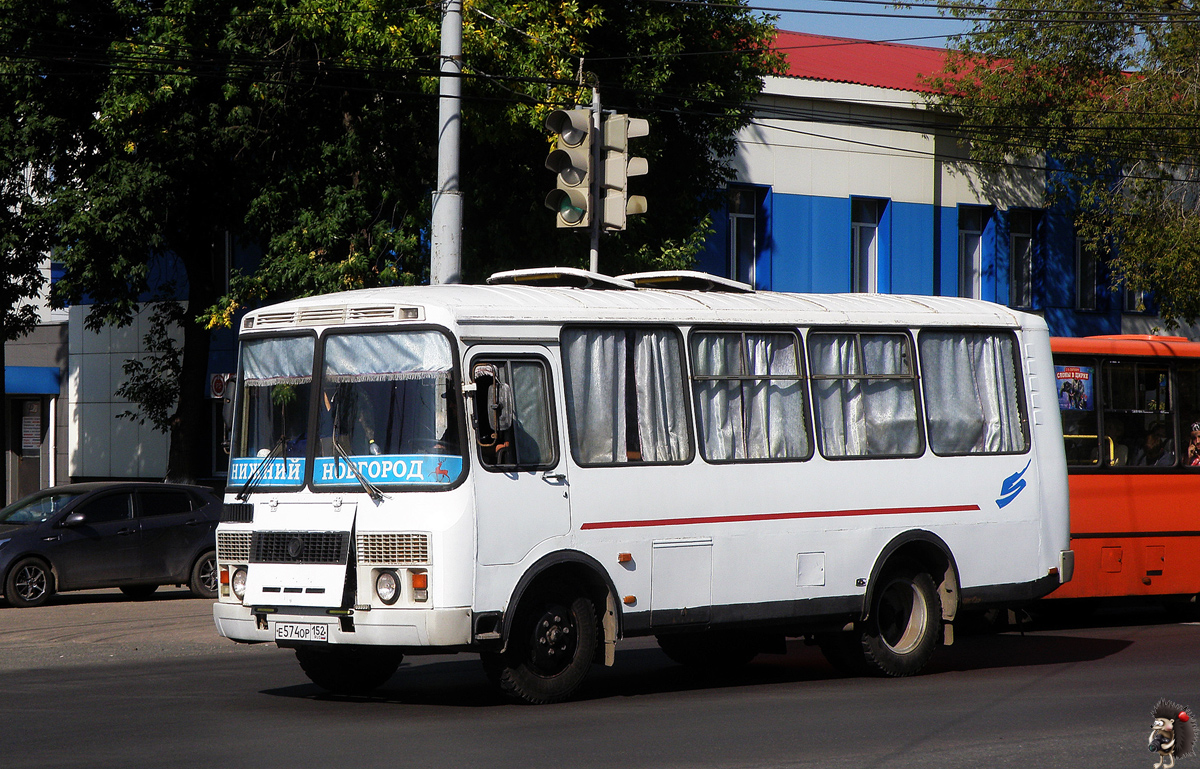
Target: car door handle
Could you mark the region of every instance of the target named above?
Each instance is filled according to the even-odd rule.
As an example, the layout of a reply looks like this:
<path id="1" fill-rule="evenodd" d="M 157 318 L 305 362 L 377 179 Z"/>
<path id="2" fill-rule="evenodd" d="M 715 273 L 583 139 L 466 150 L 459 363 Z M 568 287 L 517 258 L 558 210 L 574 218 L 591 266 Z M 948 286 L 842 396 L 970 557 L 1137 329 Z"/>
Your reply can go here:
<path id="1" fill-rule="evenodd" d="M 203 521 L 196 519 L 193 519 L 186 521 L 184 525 L 189 526 L 195 526 L 204 523 Z"/>
<path id="2" fill-rule="evenodd" d="M 552 473 L 547 471 L 542 474 L 542 479 L 548 483 L 559 484 L 565 484 L 567 480 L 567 475 L 560 473 Z"/>
<path id="3" fill-rule="evenodd" d="M 122 529 L 117 532 L 117 536 L 124 536 L 131 535 L 136 533 L 136 529 L 130 528 L 125 528 L 127 529 Z"/>

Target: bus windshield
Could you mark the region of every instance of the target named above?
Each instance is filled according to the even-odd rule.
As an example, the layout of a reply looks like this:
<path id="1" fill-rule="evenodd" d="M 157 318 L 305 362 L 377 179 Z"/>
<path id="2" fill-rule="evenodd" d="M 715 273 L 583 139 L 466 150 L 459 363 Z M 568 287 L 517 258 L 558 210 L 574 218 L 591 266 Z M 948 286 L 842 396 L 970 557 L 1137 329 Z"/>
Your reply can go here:
<path id="1" fill-rule="evenodd" d="M 230 484 L 240 485 L 254 479 L 253 485 L 279 487 L 302 485 L 307 448 L 306 431 L 311 400 L 313 359 L 315 339 L 309 336 L 247 339 L 242 346 L 240 367 L 241 371 L 237 432 L 231 446 Z"/>
<path id="2" fill-rule="evenodd" d="M 331 334 L 326 340 L 318 412 L 319 445 L 314 465 L 313 486 L 359 486 L 362 477 L 376 486 L 453 483 L 462 472 L 457 411 L 451 389 L 452 353 L 448 338 L 436 331 Z"/>

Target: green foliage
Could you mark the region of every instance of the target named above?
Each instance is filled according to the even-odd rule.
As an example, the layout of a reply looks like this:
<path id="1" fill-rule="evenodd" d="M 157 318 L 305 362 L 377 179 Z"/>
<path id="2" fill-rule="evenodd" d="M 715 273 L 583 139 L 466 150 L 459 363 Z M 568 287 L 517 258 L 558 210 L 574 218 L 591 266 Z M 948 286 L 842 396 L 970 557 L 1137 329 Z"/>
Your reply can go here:
<path id="1" fill-rule="evenodd" d="M 1015 2 L 945 3 L 958 17 L 987 17 L 956 41 L 945 76 L 931 80 L 941 91 L 935 107 L 956 118 L 972 159 L 996 170 L 1051 162 L 1056 169 L 1049 192 L 1078 205 L 1077 229 L 1092 248 L 1115 253 L 1111 266 L 1121 286 L 1152 292 L 1167 325 L 1200 318 L 1200 242 L 1196 238 L 1200 206 L 1200 28 L 1194 24 L 1195 7 L 1173 1 L 1134 5 L 1112 0 L 1019 0 Z"/>
<path id="2" fill-rule="evenodd" d="M 168 346 L 163 321 L 149 361 L 130 365 L 127 394 L 155 426 L 187 424 L 207 363 L 206 328 L 228 327 L 245 307 L 296 296 L 379 285 L 418 283 L 428 276 L 430 197 L 436 178 L 440 4 L 390 0 L 0 0 L 0 190 L 8 192 L 26 164 L 33 168 L 34 187 L 16 215 L 1 214 L 0 246 L 26 262 L 52 248 L 67 272 L 55 288 L 56 303 L 92 302 L 87 325 L 127 324 L 160 286 L 164 264 L 175 263 L 188 277 L 183 351 Z M 554 180 L 543 164 L 549 147 L 543 121 L 552 108 L 590 102 L 592 83 L 601 87 L 605 107 L 650 119 L 653 133 L 634 150 L 650 159 L 650 174 L 633 183 L 651 207 L 627 232 L 603 239 L 602 269 L 611 274 L 688 261 L 696 248 L 696 224 L 713 204 L 712 196 L 730 176 L 734 132 L 747 122 L 764 75 L 780 71 L 783 57 L 768 50 L 774 31 L 769 21 L 738 4 L 702 7 L 632 0 L 469 0 L 465 3 L 462 180 L 464 195 L 464 273 L 470 281 L 509 267 L 587 263 L 587 239 L 578 232 L 558 231 L 542 201 Z M 263 252 L 257 268 L 234 275 L 225 294 L 221 275 L 227 239 Z M 180 388 L 175 399 L 165 394 L 172 376 Z"/>

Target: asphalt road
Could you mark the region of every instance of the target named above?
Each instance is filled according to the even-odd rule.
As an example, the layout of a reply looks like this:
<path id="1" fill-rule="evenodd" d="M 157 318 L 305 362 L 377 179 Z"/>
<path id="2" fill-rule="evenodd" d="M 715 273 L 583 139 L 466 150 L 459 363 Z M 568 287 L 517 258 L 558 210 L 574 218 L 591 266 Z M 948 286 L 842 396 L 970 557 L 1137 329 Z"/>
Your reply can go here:
<path id="1" fill-rule="evenodd" d="M 241 647 L 214 636 L 209 603 L 165 589 L 148 602 L 130 602 L 114 591 L 69 594 L 38 610 L 0 609 L 0 767 L 228 767 L 232 769 L 380 767 L 799 767 L 957 767 L 961 766 L 1152 767 L 1155 758 L 1145 748 L 1153 703 L 1166 695 L 1200 710 L 1200 625 L 1173 623 L 1160 611 L 1110 614 L 1073 627 L 966 637 L 940 653 L 924 675 L 901 680 L 847 679 L 837 676 L 815 649 L 795 642 L 786 655 L 763 655 L 741 673 L 703 678 L 674 665 L 648 640 L 623 643 L 613 669 L 595 669 L 576 701 L 542 708 L 508 704 L 491 691 L 474 656 L 411 657 L 376 698 L 329 698 L 307 682 L 290 653 L 270 646 Z"/>

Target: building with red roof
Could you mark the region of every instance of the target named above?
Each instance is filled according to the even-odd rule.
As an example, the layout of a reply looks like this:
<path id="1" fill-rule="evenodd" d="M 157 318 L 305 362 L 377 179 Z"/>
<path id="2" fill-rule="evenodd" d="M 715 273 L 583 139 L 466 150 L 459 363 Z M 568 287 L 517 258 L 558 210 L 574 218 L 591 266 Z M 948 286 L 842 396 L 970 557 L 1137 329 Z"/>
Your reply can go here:
<path id="1" fill-rule="evenodd" d="M 1100 259 L 1078 247 L 1071 213 L 1064 205 L 1050 206 L 1045 195 L 1047 171 L 1034 165 L 989 175 L 970 163 L 956 126 L 928 107 L 934 93 L 929 80 L 944 69 L 946 49 L 780 31 L 774 45 L 786 55 L 787 74 L 767 79 L 750 124 L 740 132 L 725 207 L 714 215 L 717 232 L 700 261 L 700 268 L 768 289 L 807 292 L 872 292 L 975 297 L 1045 315 L 1053 333 L 1065 336 L 1149 332 L 1156 320 L 1138 309 L 1142 298 L 1111 291 Z"/>

